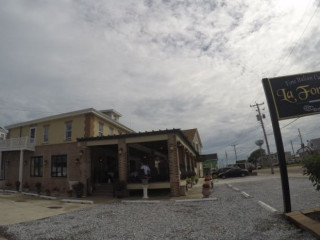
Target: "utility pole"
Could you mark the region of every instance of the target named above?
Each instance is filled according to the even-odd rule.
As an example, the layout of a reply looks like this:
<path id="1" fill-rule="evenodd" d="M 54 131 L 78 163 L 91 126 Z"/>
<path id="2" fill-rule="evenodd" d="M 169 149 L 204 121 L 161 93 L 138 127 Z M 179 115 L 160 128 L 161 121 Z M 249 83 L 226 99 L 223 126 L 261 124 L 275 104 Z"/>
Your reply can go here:
<path id="1" fill-rule="evenodd" d="M 301 147 L 303 150 L 304 153 L 304 142 L 303 144 L 301 133 L 299 127 L 298 129 L 299 135 L 301 142 Z"/>
<path id="2" fill-rule="evenodd" d="M 234 149 L 236 160 L 237 162 L 237 157 L 236 146 L 239 144 L 232 144 L 234 145 L 230 145 L 234 147 Z"/>
<path id="3" fill-rule="evenodd" d="M 293 146 L 292 140 L 290 140 L 291 145 L 293 154 L 295 155 L 294 149 Z"/>
<path id="4" fill-rule="evenodd" d="M 295 154 L 293 146 L 292 140 L 290 140 L 291 145 L 293 154 L 294 161 L 296 161 Z"/>
<path id="5" fill-rule="evenodd" d="M 270 157 L 270 152 L 267 136 L 265 131 L 264 124 L 262 119 L 265 118 L 265 114 L 261 115 L 260 108 L 259 106 L 264 105 L 264 103 L 259 104 L 257 103 L 253 105 L 250 105 L 250 107 L 256 107 L 257 109 L 256 111 L 258 112 L 257 119 L 259 121 L 260 121 L 264 135 L 265 140 L 267 148 L 269 163 L 270 161 L 271 170 L 271 174 L 274 174 L 273 164 L 272 163 L 272 159 Z"/>

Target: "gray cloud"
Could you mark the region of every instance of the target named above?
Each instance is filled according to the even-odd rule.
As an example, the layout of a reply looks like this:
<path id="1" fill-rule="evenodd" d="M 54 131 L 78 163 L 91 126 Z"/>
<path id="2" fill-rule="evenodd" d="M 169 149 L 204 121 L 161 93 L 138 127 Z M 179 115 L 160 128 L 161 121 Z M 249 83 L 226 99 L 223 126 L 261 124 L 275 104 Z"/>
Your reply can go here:
<path id="1" fill-rule="evenodd" d="M 53 114 L 91 107 L 98 109 L 114 108 L 123 114 L 123 123 L 138 131 L 171 128 L 198 128 L 203 141 L 205 153 L 217 152 L 222 159 L 227 151 L 230 162 L 234 159 L 232 144 L 238 143 L 239 158 L 246 158 L 255 147 L 254 141 L 263 138 L 262 131 L 255 117 L 256 112 L 249 106 L 255 102 L 266 102 L 261 82 L 262 78 L 317 70 L 319 42 L 316 38 L 318 34 L 319 14 L 315 15 L 292 55 L 288 56 L 290 51 L 315 10 L 315 6 L 300 2 L 270 0 L 253 2 L 248 0 L 230 1 L 56 1 L 4 1 L 0 7 L 0 83 L 1 87 L 0 102 L 0 125 L 7 125 Z M 298 148 L 297 127 L 304 129 L 306 139 L 318 136 L 318 131 L 310 131 L 317 126 L 318 117 L 300 119 L 282 130 L 286 149 L 290 149 L 290 139 L 294 139 L 294 147 Z M 267 113 L 266 132 L 273 133 Z M 269 139 L 272 150 L 276 152 L 272 134 Z M 265 105 L 265 114 L 269 109 Z"/>

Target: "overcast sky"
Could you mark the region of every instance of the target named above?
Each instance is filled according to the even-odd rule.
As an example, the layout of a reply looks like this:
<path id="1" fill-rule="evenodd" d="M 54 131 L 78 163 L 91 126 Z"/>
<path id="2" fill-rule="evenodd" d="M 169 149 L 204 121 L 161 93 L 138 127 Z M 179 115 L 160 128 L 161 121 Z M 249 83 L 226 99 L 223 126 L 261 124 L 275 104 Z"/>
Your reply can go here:
<path id="1" fill-rule="evenodd" d="M 234 149 L 231 145 L 236 144 L 237 159 L 245 159 L 256 147 L 254 141 L 263 138 L 263 132 L 255 116 L 257 111 L 249 106 L 256 103 L 265 103 L 261 108 L 266 115 L 265 124 L 272 153 L 276 151 L 270 119 L 261 80 L 265 78 L 320 70 L 320 21 L 319 0 L 214 1 L 121 1 L 117 0 L 47 1 L 28 0 L 18 1 L 1 1 L 0 13 L 0 127 L 55 114 L 92 107 L 98 110 L 113 108 L 122 114 L 121 122 L 136 131 L 146 131 L 177 128 L 185 129 L 198 128 L 203 144 L 203 153 L 218 153 L 219 159 L 225 161 L 226 155 L 230 163 L 235 159 Z M 319 114 L 311 117 L 281 121 L 283 139 L 286 151 L 292 151 L 290 139 L 296 152 L 301 141 L 297 133 L 299 127 L 304 141 L 320 137 Z"/>

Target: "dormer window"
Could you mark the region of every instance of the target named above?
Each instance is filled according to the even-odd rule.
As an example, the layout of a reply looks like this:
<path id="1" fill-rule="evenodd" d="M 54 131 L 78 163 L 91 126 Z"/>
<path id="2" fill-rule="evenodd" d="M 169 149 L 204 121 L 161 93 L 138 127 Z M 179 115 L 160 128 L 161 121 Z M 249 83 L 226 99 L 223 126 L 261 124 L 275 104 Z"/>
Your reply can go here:
<path id="1" fill-rule="evenodd" d="M 113 136 L 114 134 L 114 129 L 110 127 L 109 128 L 109 135 Z"/>
<path id="2" fill-rule="evenodd" d="M 98 136 L 100 137 L 104 135 L 103 133 L 104 131 L 104 127 L 103 123 L 99 123 L 99 131 Z"/>

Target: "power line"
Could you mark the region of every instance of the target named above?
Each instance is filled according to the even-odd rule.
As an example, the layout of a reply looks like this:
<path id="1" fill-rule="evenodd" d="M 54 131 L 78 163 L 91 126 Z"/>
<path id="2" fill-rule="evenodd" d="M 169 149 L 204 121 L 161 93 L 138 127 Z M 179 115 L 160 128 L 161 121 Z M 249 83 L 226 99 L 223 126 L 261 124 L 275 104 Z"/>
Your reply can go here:
<path id="1" fill-rule="evenodd" d="M 296 48 L 297 47 L 297 43 L 299 42 L 309 26 L 309 24 L 310 24 L 318 9 L 320 4 L 317 4 L 317 6 L 313 14 L 310 18 L 307 24 L 299 38 L 295 43 L 288 55 L 286 56 L 284 62 L 278 71 L 278 75 L 282 69 L 285 65 L 287 61 L 287 60 L 292 54 Z M 315 1 L 316 3 L 316 0 Z"/>

